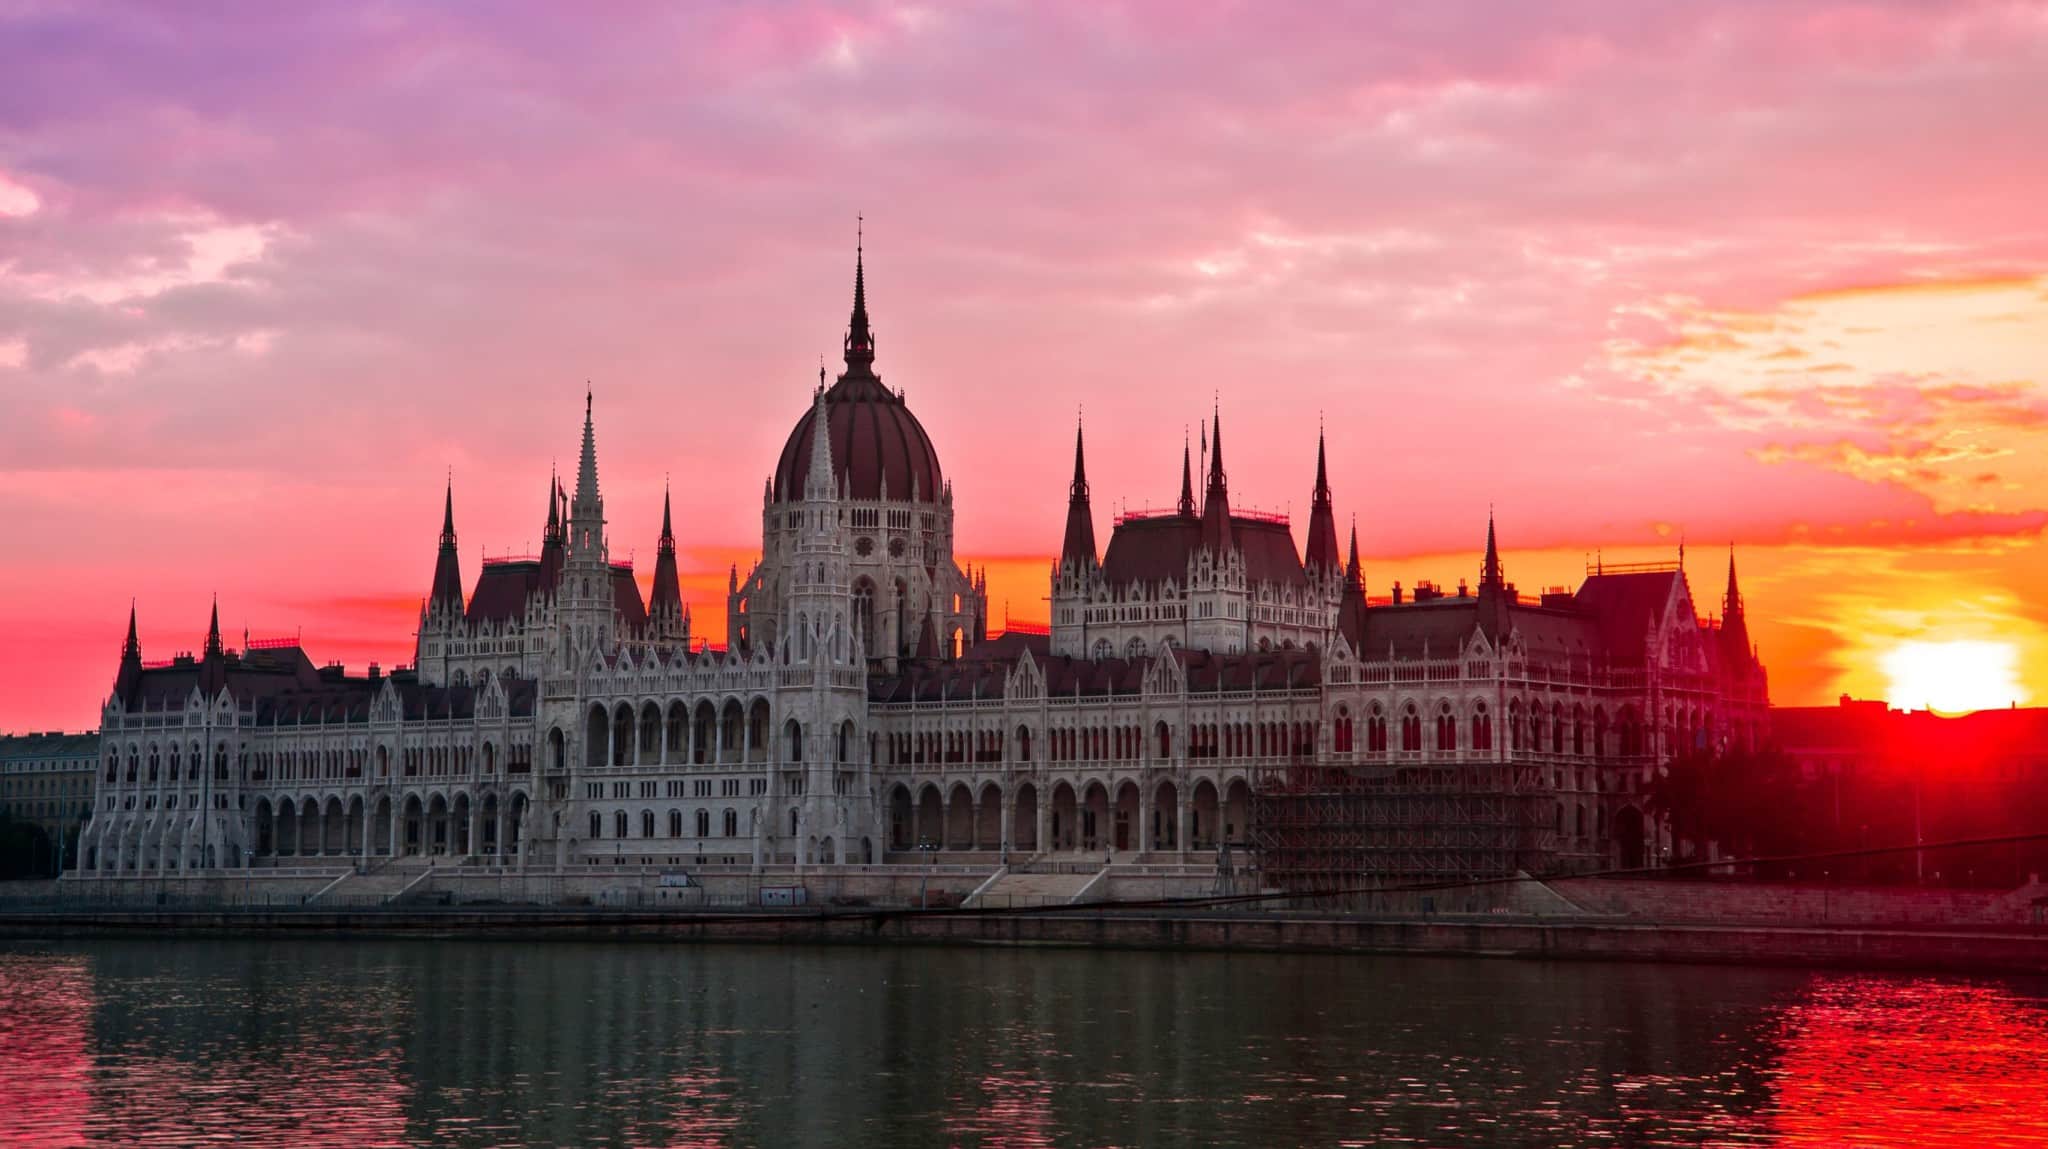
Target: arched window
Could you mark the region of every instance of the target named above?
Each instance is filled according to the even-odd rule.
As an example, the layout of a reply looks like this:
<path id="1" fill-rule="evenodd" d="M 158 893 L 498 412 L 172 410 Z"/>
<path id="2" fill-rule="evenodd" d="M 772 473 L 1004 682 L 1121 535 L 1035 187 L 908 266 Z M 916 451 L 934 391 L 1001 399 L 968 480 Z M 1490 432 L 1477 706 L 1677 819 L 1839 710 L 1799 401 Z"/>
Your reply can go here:
<path id="1" fill-rule="evenodd" d="M 1353 749 L 1352 730 L 1352 721 L 1348 708 L 1339 707 L 1334 726 L 1334 748 L 1337 753 L 1349 753 Z M 1260 732 L 1263 752 L 1265 729 L 1262 725 Z"/>
<path id="2" fill-rule="evenodd" d="M 643 810 L 641 820 L 641 831 L 642 837 L 652 839 L 655 835 L 655 818 L 652 810 Z"/>
<path id="3" fill-rule="evenodd" d="M 681 811 L 671 809 L 669 813 L 669 837 L 678 838 L 682 837 L 683 820 Z"/>
<path id="4" fill-rule="evenodd" d="M 1491 751 L 1491 717 L 1483 702 L 1477 704 L 1470 721 L 1472 749 L 1479 751 Z"/>
<path id="5" fill-rule="evenodd" d="M 619 810 L 614 813 L 615 837 L 622 839 L 629 837 L 629 821 L 627 811 Z"/>
<path id="6" fill-rule="evenodd" d="M 1369 752 L 1385 752 L 1388 748 L 1388 733 L 1386 716 L 1382 713 L 1378 703 L 1374 703 L 1368 717 L 1368 744 L 1367 748 Z"/>
<path id="7" fill-rule="evenodd" d="M 1440 705 L 1436 721 L 1436 750 L 1440 752 L 1454 752 L 1457 748 L 1456 722 L 1448 702 Z"/>
<path id="8" fill-rule="evenodd" d="M 698 809 L 695 816 L 696 833 L 698 837 L 708 837 L 710 833 L 710 814 L 708 810 Z"/>
<path id="9" fill-rule="evenodd" d="M 1407 752 L 1419 752 L 1422 748 L 1422 724 L 1416 706 L 1411 702 L 1405 707 L 1401 721 L 1402 737 L 1402 751 Z"/>
<path id="10" fill-rule="evenodd" d="M 787 761 L 794 763 L 803 761 L 803 736 L 802 727 L 795 719 L 791 719 L 786 726 Z"/>
<path id="11" fill-rule="evenodd" d="M 589 837 L 594 840 L 602 838 L 602 818 L 600 812 L 592 811 L 589 816 Z"/>
<path id="12" fill-rule="evenodd" d="M 736 837 L 738 833 L 737 815 L 734 809 L 728 808 L 723 813 L 723 832 L 726 837 Z"/>
<path id="13" fill-rule="evenodd" d="M 1521 751 L 1523 746 L 1522 711 L 1520 699 L 1516 699 L 1510 702 L 1509 720 L 1510 738 L 1510 751 Z"/>

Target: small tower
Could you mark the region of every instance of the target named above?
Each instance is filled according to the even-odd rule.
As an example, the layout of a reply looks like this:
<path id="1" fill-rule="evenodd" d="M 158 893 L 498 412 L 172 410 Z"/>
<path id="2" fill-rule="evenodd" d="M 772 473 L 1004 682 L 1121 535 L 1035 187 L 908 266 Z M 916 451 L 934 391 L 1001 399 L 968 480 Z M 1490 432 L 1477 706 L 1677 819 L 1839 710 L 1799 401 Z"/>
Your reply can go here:
<path id="1" fill-rule="evenodd" d="M 1738 584 L 1734 551 L 1731 543 L 1729 554 L 1727 580 L 1722 602 L 1722 620 L 1720 630 L 1722 663 L 1729 675 L 1737 677 L 1745 676 L 1754 663 L 1754 653 L 1746 623 L 1746 610 Z"/>
<path id="2" fill-rule="evenodd" d="M 1491 641 L 1498 642 L 1508 627 L 1508 608 L 1513 602 L 1513 590 L 1505 581 L 1497 544 L 1494 516 L 1489 509 L 1486 547 L 1477 591 L 1478 603 L 1478 625 Z"/>
<path id="3" fill-rule="evenodd" d="M 1334 521 L 1333 501 L 1328 481 L 1324 437 L 1319 430 L 1315 483 L 1312 494 L 1311 512 L 1304 558 L 1304 567 L 1313 583 L 1331 589 L 1342 579 L 1344 572 L 1340 559 Z"/>
<path id="4" fill-rule="evenodd" d="M 1077 419 L 1074 471 L 1069 490 L 1069 506 L 1060 558 L 1052 574 L 1051 650 L 1056 654 L 1074 657 L 1087 657 L 1089 603 L 1100 586 L 1101 573 L 1093 526 L 1090 491 L 1085 471 L 1084 431 Z"/>
<path id="5" fill-rule="evenodd" d="M 688 642 L 687 619 L 680 593 L 669 494 L 665 486 L 662 526 L 653 581 L 649 623 L 650 637 L 663 642 Z"/>
<path id="6" fill-rule="evenodd" d="M 558 617 L 566 633 L 564 656 L 573 661 L 593 645 L 609 651 L 618 639 L 603 507 L 599 486 L 594 433 L 593 396 L 586 391 L 586 411 L 574 497 L 567 516 L 567 534 L 562 583 L 558 598 Z"/>
<path id="7" fill-rule="evenodd" d="M 540 556 L 539 587 L 546 592 L 552 594 L 559 580 L 564 562 L 565 532 L 561 510 L 561 491 L 558 478 L 551 469 L 549 503 Z"/>
<path id="8" fill-rule="evenodd" d="M 1338 627 L 1355 653 L 1362 651 L 1367 608 L 1364 578 L 1360 557 L 1355 520 L 1350 529 L 1349 553 L 1339 608 Z"/>
<path id="9" fill-rule="evenodd" d="M 850 656 L 850 648 L 839 650 L 850 621 L 852 602 L 839 519 L 839 500 L 828 429 L 825 390 L 821 385 L 814 393 L 814 425 L 820 432 L 812 436 L 810 468 L 805 480 L 801 509 L 802 523 L 793 551 L 793 580 L 786 597 L 779 639 L 789 662 L 822 661 Z"/>

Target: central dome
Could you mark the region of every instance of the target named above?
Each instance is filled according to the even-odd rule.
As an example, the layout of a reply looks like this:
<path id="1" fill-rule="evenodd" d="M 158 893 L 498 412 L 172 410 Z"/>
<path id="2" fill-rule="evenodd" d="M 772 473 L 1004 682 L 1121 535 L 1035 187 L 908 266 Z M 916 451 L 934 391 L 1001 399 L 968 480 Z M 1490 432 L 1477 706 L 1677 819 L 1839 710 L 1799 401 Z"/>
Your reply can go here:
<path id="1" fill-rule="evenodd" d="M 846 370 L 825 394 L 831 456 L 841 497 L 877 501 L 885 496 L 893 501 L 939 502 L 943 489 L 942 473 L 932 442 L 901 396 L 887 389 L 873 371 L 874 345 L 866 312 L 862 260 L 857 251 L 855 299 L 845 343 Z M 796 423 L 781 452 L 773 484 L 773 498 L 778 502 L 800 501 L 809 475 L 816 415 L 812 405 Z"/>
<path id="2" fill-rule="evenodd" d="M 880 500 L 886 494 L 891 501 L 905 501 L 938 502 L 943 489 L 942 473 L 934 446 L 901 397 L 889 391 L 873 378 L 857 378 L 850 373 L 838 379 L 825 396 L 831 455 L 842 497 L 861 500 Z M 795 425 L 781 453 L 774 480 L 774 499 L 780 503 L 801 500 L 810 468 L 817 409 L 810 406 Z"/>

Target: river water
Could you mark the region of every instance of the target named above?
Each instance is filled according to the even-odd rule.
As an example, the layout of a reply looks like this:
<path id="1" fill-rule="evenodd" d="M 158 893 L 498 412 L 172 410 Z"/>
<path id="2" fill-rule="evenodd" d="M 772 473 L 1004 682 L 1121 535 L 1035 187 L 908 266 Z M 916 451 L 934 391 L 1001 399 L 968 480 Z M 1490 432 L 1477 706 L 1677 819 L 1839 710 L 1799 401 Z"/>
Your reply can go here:
<path id="1" fill-rule="evenodd" d="M 908 948 L 795 948 L 538 941 L 173 940 L 0 944 L 0 1145 L 601 1145 L 605 1146 L 1998 1145 L 2048 1144 L 2048 983 L 1719 968 L 1414 958 Z"/>

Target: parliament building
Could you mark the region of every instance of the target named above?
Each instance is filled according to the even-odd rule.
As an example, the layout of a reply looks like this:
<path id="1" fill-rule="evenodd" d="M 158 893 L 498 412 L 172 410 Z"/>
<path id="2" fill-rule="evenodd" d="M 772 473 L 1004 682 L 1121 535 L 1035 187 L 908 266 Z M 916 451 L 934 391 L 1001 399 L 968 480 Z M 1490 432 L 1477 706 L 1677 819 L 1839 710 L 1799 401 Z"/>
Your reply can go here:
<path id="1" fill-rule="evenodd" d="M 1285 517 L 1232 508 L 1220 413 L 1198 460 L 1185 449 L 1175 507 L 1116 516 L 1101 547 L 1078 429 L 1048 626 L 990 632 L 986 580 L 955 558 L 954 490 L 920 421 L 879 375 L 859 256 L 842 372 L 812 389 L 763 488 L 761 558 L 729 581 L 723 647 L 693 638 L 666 496 L 649 598 L 614 552 L 600 480 L 594 402 L 587 394 L 573 485 L 549 479 L 540 554 L 489 561 L 464 581 L 450 489 L 411 666 L 357 675 L 316 663 L 296 641 L 223 644 L 216 613 L 198 653 L 145 662 L 132 614 L 104 714 L 92 809 L 78 858 L 88 873 L 136 874 L 284 865 L 303 858 L 434 859 L 482 867 L 819 867 L 1106 857 L 1199 867 L 1229 852 L 1310 883 L 1642 865 L 1670 847 L 1643 791 L 1662 761 L 1757 743 L 1768 713 L 1766 676 L 1749 639 L 1732 557 L 1717 613 L 1700 615 L 1681 564 L 1591 569 L 1581 586 L 1525 596 L 1508 580 L 1490 521 L 1473 584 L 1369 596 L 1354 527 L 1342 553 L 1319 432 L 1304 546 Z"/>

